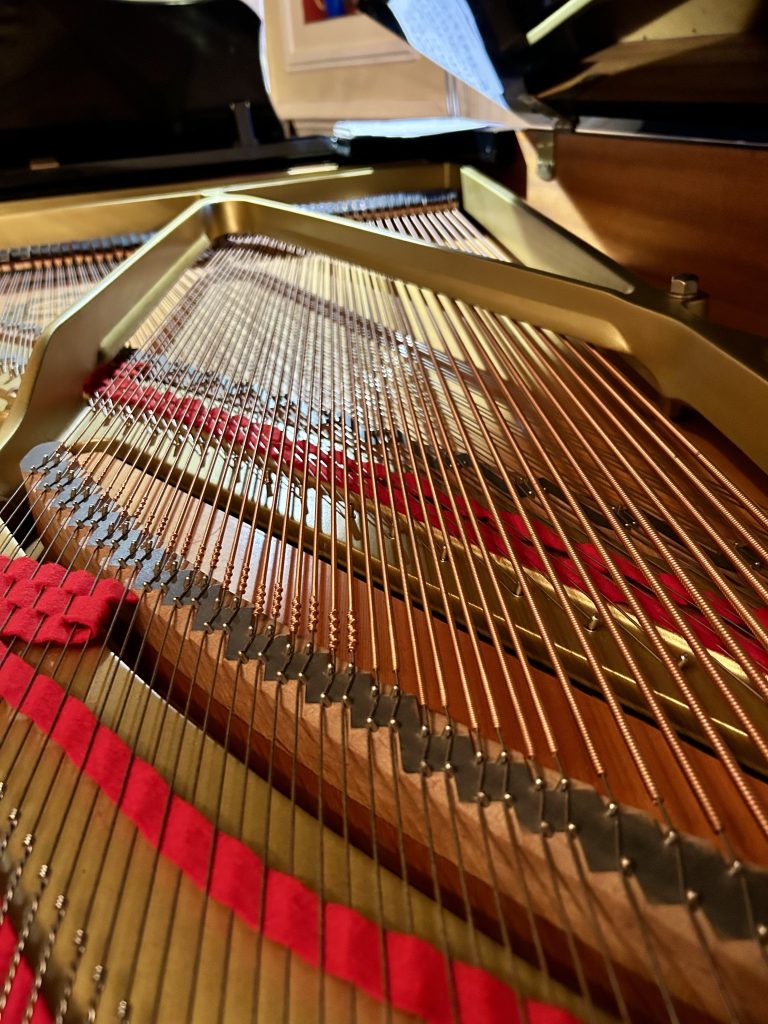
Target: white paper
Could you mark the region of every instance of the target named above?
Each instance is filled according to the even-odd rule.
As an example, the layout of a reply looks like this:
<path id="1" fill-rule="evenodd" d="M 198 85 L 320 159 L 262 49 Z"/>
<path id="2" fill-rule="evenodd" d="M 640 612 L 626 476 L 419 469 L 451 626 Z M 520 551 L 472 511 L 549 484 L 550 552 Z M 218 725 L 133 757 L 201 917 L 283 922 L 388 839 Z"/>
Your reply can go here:
<path id="1" fill-rule="evenodd" d="M 394 119 L 384 120 L 346 120 L 337 122 L 334 126 L 333 133 L 337 138 L 346 139 L 363 137 L 415 138 L 466 130 L 491 127 L 491 122 L 463 117 L 438 117 L 432 118 Z"/>
<path id="2" fill-rule="evenodd" d="M 414 48 L 493 101 L 508 109 L 503 93 L 503 85 L 487 53 L 475 20 L 466 0 L 389 0 L 389 6 L 399 23 L 408 41 Z"/>

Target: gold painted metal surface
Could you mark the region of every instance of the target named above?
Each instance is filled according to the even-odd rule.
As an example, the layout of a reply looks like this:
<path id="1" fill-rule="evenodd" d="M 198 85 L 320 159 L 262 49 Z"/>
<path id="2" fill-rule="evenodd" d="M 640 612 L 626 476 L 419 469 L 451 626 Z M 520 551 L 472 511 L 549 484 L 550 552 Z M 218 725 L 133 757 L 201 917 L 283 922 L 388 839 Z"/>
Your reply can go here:
<path id="1" fill-rule="evenodd" d="M 393 191 L 408 191 L 458 187 L 459 167 L 448 164 L 406 164 L 383 167 L 342 168 L 332 164 L 327 166 L 301 167 L 255 179 L 202 180 L 183 185 L 155 186 L 0 202 L 0 248 L 40 244 L 133 231 L 153 230 L 165 224 L 202 196 L 227 192 L 281 199 L 285 202 L 296 203 L 337 200 Z"/>
<path id="2" fill-rule="evenodd" d="M 342 201 L 380 194 L 452 189 L 458 192 L 462 208 L 493 237 L 517 253 L 521 262 L 529 267 L 629 292 L 635 283 L 625 271 L 539 214 L 522 199 L 475 168 L 445 163 L 416 163 L 379 167 L 294 169 L 283 174 L 250 181 L 197 182 L 184 187 L 136 189 L 0 203 L 0 247 L 24 246 L 131 231 L 153 230 L 167 223 L 197 199 L 221 194 L 250 196 L 294 204 Z"/>
<path id="3" fill-rule="evenodd" d="M 737 440 L 748 433 L 747 452 L 768 459 L 768 439 L 747 416 L 750 397 L 762 407 L 768 395 L 768 381 L 718 346 L 707 326 L 638 284 L 628 296 L 529 270 L 432 248 L 420 242 L 389 236 L 374 229 L 248 197 L 228 198 L 220 196 L 198 201 L 162 230 L 143 252 L 133 256 L 40 338 L 7 421 L 0 428 L 0 473 L 7 492 L 18 484 L 18 462 L 33 444 L 56 436 L 73 422 L 83 405 L 82 384 L 98 363 L 111 360 L 160 297 L 210 241 L 223 235 L 247 232 L 273 234 L 458 297 L 470 303 L 580 336 L 632 355 L 669 386 L 661 391 L 696 406 L 696 397 L 702 393 L 707 407 L 724 405 L 723 396 L 744 386 L 743 401 L 728 404 L 718 425 Z M 730 729 L 749 762 L 749 745 L 729 710 L 712 693 L 712 713 Z M 590 678 L 583 658 L 567 640 L 561 646 L 576 677 Z M 631 703 L 635 684 L 609 658 L 604 664 Z M 672 715 L 683 728 L 692 731 L 687 709 L 674 697 L 674 689 L 667 694 Z M 472 209 L 477 197 L 476 181 L 465 171 L 462 181 Z M 724 375 L 717 389 L 703 388 L 723 363 L 731 367 L 731 376 Z M 520 623 L 537 650 L 536 626 Z M 602 267 L 596 260 L 580 269 L 596 277 Z M 766 718 L 761 702 L 753 702 L 752 712 L 758 721 Z M 151 449 L 140 456 L 148 469 L 152 462 Z M 689 351 L 685 359 L 674 354 L 676 344 Z M 585 601 L 585 622 L 594 612 Z M 743 337 L 741 345 L 759 344 Z M 494 189 L 494 201 L 504 201 Z"/>
<path id="4" fill-rule="evenodd" d="M 97 362 L 112 359 L 162 295 L 211 241 L 229 234 L 270 234 L 455 297 L 465 302 L 576 335 L 634 357 L 672 387 L 672 395 L 694 404 L 702 392 L 708 403 L 722 403 L 724 394 L 744 386 L 743 401 L 730 403 L 720 426 L 734 437 L 749 434 L 748 452 L 768 458 L 768 439 L 747 417 L 750 396 L 760 405 L 768 394 L 768 380 L 718 347 L 719 332 L 640 284 L 626 297 L 603 288 L 426 245 L 360 225 L 250 197 L 229 198 L 221 195 L 197 201 L 64 317 L 41 338 L 10 417 L 0 430 L 0 475 L 8 492 L 19 483 L 18 462 L 34 443 L 57 436 L 71 425 L 83 407 L 82 383 Z M 714 716 L 728 731 L 746 763 L 753 761 L 749 742 L 727 706 L 701 682 L 695 688 Z M 584 658 L 574 646 L 564 618 L 558 629 L 558 608 L 552 608 L 552 630 L 574 676 L 590 683 L 591 676 Z M 642 708 L 643 702 L 634 700 L 635 684 L 622 668 L 608 638 L 597 636 L 596 646 L 603 649 L 603 664 L 625 699 Z M 659 693 L 676 723 L 691 734 L 698 733 L 688 711 L 662 676 Z M 542 653 L 542 642 L 534 622 L 521 620 L 520 625 L 537 657 Z M 735 681 L 756 722 L 766 721 L 763 704 Z M 724 376 L 718 389 L 701 389 L 722 362 L 732 366 L 731 377 Z M 147 469 L 157 468 L 150 447 L 131 456 Z M 587 598 L 580 597 L 585 623 L 594 612 Z M 687 653 L 672 636 L 670 643 L 676 657 Z M 226 474 L 208 485 L 208 494 L 226 481 Z M 674 354 L 676 344 L 688 352 L 685 360 Z M 647 660 L 641 642 L 636 655 L 642 664 Z M 628 628 L 642 642 L 642 633 L 630 622 Z M 754 343 L 747 336 L 734 339 L 743 346 Z M 695 683 L 699 670 L 694 664 L 689 671 Z M 675 390 L 682 375 L 687 378 L 679 391 Z M 691 368 L 684 375 L 677 363 Z"/>
<path id="5" fill-rule="evenodd" d="M 20 447 L 9 448 L 2 473 L 7 484 L 28 440 L 54 436 L 70 419 L 72 408 L 57 418 L 50 391 L 47 400 L 40 396 L 62 380 L 59 369 L 47 370 L 58 358 L 48 350 L 70 351 L 73 373 L 94 368 L 94 349 L 81 357 L 77 348 L 94 344 L 94 332 L 106 334 L 93 319 L 100 317 L 112 328 L 125 317 L 139 319 L 137 304 L 161 273 L 173 276 L 206 239 L 237 232 L 273 232 L 288 241 L 319 248 L 336 257 L 356 262 L 508 316 L 582 338 L 633 359 L 642 366 L 664 398 L 682 400 L 707 418 L 762 468 L 768 469 L 768 432 L 761 429 L 768 392 L 768 372 L 763 339 L 710 325 L 664 295 L 637 282 L 627 294 L 545 273 L 448 251 L 314 213 L 300 212 L 281 204 L 247 197 L 227 198 L 220 196 L 199 200 L 161 231 L 149 247 L 150 260 L 126 262 L 111 280 L 96 290 L 87 306 L 79 306 L 41 337 L 33 371 L 19 395 L 19 412 L 0 434 L 0 448 L 12 444 L 12 436 L 25 435 Z M 47 427 L 20 424 L 36 390 L 34 418 L 48 419 Z M 115 346 L 108 345 L 104 357 L 114 354 Z M 84 377 L 71 383 L 77 392 Z M 62 341 L 66 335 L 84 340 Z"/>
<path id="6" fill-rule="evenodd" d="M 284 239 L 320 248 L 338 258 L 364 263 L 379 272 L 407 278 L 419 286 L 450 293 L 454 298 L 553 330 L 576 336 L 636 360 L 647 372 L 662 396 L 683 401 L 702 414 L 763 468 L 768 470 L 768 434 L 761 429 L 768 395 L 768 373 L 763 339 L 708 324 L 659 292 L 637 283 L 628 295 L 560 277 L 491 261 L 480 263 L 464 254 L 432 249 L 423 243 L 386 236 L 360 225 L 340 224 L 319 214 L 306 215 L 276 203 L 252 202 L 241 208 L 232 200 L 220 199 L 198 204 L 186 216 L 204 218 L 210 237 L 238 231 L 278 233 Z"/>
<path id="7" fill-rule="evenodd" d="M 569 277 L 575 280 L 627 294 L 631 293 L 637 285 L 636 279 L 626 271 L 543 216 L 512 192 L 471 167 L 461 167 L 460 172 L 461 193 L 463 208 L 470 216 L 516 255 L 523 267 Z"/>
<path id="8" fill-rule="evenodd" d="M 559 584 L 545 557 L 537 569 L 484 545 L 473 509 L 474 538 L 453 504 L 458 533 L 429 519 L 419 483 L 420 521 L 393 511 L 395 503 L 360 487 L 361 461 L 321 484 L 320 457 L 308 457 L 310 442 L 335 457 L 367 444 L 363 459 L 407 494 L 401 457 L 416 480 L 428 479 L 434 508 L 449 489 L 500 514 L 506 510 L 559 532 L 574 564 L 581 564 L 586 536 L 597 551 L 627 552 L 623 570 L 602 554 L 614 582 L 633 567 L 656 595 L 661 573 L 745 603 L 747 624 L 762 585 L 748 565 L 729 566 L 725 580 L 710 558 L 713 541 L 690 508 L 676 520 L 672 514 L 687 498 L 658 472 L 659 511 L 679 529 L 673 550 L 646 525 L 645 511 L 658 508 L 634 471 L 656 473 L 652 454 L 625 463 L 600 424 L 620 434 L 611 404 L 633 395 L 624 381 L 610 394 L 610 369 L 596 350 L 554 332 L 567 330 L 622 350 L 641 338 L 639 357 L 649 354 L 652 325 L 702 346 L 690 316 L 640 307 L 641 288 L 624 293 L 412 243 L 368 229 L 251 198 L 216 197 L 196 203 L 58 324 L 37 349 L 36 378 L 49 384 L 67 369 L 61 352 L 87 338 L 79 369 L 128 345 L 133 355 L 108 378 L 114 390 L 94 395 L 87 412 L 74 384 L 55 430 L 77 423 L 59 451 L 98 481 L 97 506 L 106 508 L 106 495 L 155 551 L 170 549 L 207 582 L 218 578 L 255 624 L 268 618 L 283 640 L 327 650 L 379 679 L 417 692 L 437 737 L 449 722 L 464 723 L 490 758 L 501 757 L 503 707 L 529 679 L 534 703 L 562 697 L 543 736 L 504 750 L 518 769 L 542 762 L 539 816 L 518 841 L 532 860 L 531 878 L 550 877 L 534 897 L 535 912 L 567 931 L 567 916 L 556 907 L 560 883 L 580 915 L 578 937 L 623 971 L 634 972 L 637 953 L 625 931 L 680 950 L 690 968 L 671 972 L 672 995 L 706 1015 L 719 987 L 684 904 L 659 909 L 642 899 L 642 914 L 627 896 L 631 871 L 584 875 L 567 821 L 568 803 L 593 785 L 599 821 L 610 818 L 612 792 L 620 791 L 648 824 L 680 821 L 719 850 L 735 839 L 741 857 L 764 859 L 754 835 L 768 831 L 760 802 L 763 784 L 740 769 L 766 750 L 761 681 L 746 649 L 735 652 L 736 665 L 697 646 L 697 659 L 676 634 L 649 626 L 634 603 L 632 615 Z M 428 786 L 436 835 L 429 848 L 477 887 L 487 869 L 476 820 L 485 821 L 482 793 L 454 808 L 450 778 L 406 770 L 400 787 L 387 728 L 344 736 L 344 703 L 300 703 L 300 690 L 260 682 L 260 663 L 221 658 L 222 636 L 204 624 L 185 642 L 193 611 L 173 604 L 155 615 L 151 587 L 138 598 L 138 632 L 193 680 L 198 675 L 220 706 L 263 739 L 272 727 L 279 751 L 289 750 L 295 728 L 299 767 L 365 806 L 366 778 L 376 777 L 375 808 L 389 829 L 398 826 L 398 792 L 406 806 L 401 842 L 424 839 L 418 797 Z M 93 523 L 71 524 L 27 463 L 25 483 L 37 525 L 55 557 L 81 565 L 98 559 Z M 239 442 L 239 427 L 224 446 L 218 403 L 259 431 L 268 416 L 305 449 L 299 515 L 291 515 L 297 471 L 288 459 Z M 192 441 L 176 413 L 155 417 L 152 406 L 120 404 L 120 380 L 203 404 L 202 432 Z M 508 852 L 510 803 L 498 796 L 487 819 L 503 899 L 521 900 L 523 882 Z M 750 933 L 743 946 L 713 937 L 719 967 L 740 999 L 760 972 L 760 952 Z M 30 385 L 29 401 L 6 439 L 7 480 L 46 392 Z M 709 755 L 692 750 L 675 765 L 679 731 L 713 740 L 729 790 L 712 781 Z M 599 688 L 616 719 L 615 732 L 594 726 L 600 703 L 578 691 L 577 680 Z M 645 700 L 655 716 L 653 727 L 623 714 Z M 585 494 L 603 518 L 596 532 L 579 510 Z M 748 809 L 743 829 L 726 796 L 732 788 Z M 621 521 L 618 500 L 637 505 L 634 526 Z M 429 665 L 455 686 L 436 695 Z M 279 716 L 280 693 L 292 694 L 295 711 Z M 588 938 L 589 911 L 607 926 Z M 506 692 L 486 666 L 491 660 L 509 685 Z M 711 493 L 712 516 L 731 512 Z M 116 556 L 109 571 L 134 579 Z M 582 277 L 606 270 L 585 260 Z M 580 388 L 595 369 L 601 386 Z M 753 1017 L 754 997 L 745 994 L 746 1020 Z M 248 486 L 254 472 L 267 492 Z M 651 745 L 646 763 L 638 735 Z M 151 308 L 170 289 L 157 316 Z M 443 659 L 450 640 L 456 661 Z M 255 716 L 247 701 L 259 692 Z M 141 959 L 152 963 L 151 941 Z"/>

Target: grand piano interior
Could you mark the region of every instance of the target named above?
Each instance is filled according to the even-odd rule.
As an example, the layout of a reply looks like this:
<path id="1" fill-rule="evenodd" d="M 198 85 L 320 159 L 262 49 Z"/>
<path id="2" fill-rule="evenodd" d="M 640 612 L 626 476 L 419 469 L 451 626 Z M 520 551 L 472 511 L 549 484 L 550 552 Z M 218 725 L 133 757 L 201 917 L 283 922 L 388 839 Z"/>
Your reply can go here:
<path id="1" fill-rule="evenodd" d="M 768 44 L 762 3 L 493 0 L 364 0 L 336 26 L 371 16 L 442 68 L 414 80 L 444 82 L 451 113 L 468 94 L 494 123 L 429 137 L 310 136 L 272 107 L 263 69 L 276 81 L 284 2 L 93 0 L 76 4 L 0 2 L 0 847 L 0 1021 L 529 1022 L 762 1022 L 768 989 L 768 322 L 765 303 Z M 392 112 L 379 69 L 370 74 L 369 118 Z M 343 93 L 329 68 L 328 97 Z"/>

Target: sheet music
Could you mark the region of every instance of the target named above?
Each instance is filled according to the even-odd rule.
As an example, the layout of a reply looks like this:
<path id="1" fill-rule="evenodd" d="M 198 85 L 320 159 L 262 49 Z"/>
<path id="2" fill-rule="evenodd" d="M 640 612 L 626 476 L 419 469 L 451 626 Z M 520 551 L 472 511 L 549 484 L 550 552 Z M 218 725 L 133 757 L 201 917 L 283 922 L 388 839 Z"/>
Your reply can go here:
<path id="1" fill-rule="evenodd" d="M 487 53 L 475 20 L 466 0 L 389 0 L 389 6 L 399 23 L 408 41 L 413 47 L 488 98 L 508 109 L 502 83 Z"/>
<path id="2" fill-rule="evenodd" d="M 337 122 L 334 126 L 333 133 L 337 138 L 378 137 L 401 138 L 415 138 L 448 133 L 459 131 L 485 128 L 494 126 L 492 122 L 464 117 L 436 117 L 434 118 L 421 118 L 378 120 L 345 120 Z"/>

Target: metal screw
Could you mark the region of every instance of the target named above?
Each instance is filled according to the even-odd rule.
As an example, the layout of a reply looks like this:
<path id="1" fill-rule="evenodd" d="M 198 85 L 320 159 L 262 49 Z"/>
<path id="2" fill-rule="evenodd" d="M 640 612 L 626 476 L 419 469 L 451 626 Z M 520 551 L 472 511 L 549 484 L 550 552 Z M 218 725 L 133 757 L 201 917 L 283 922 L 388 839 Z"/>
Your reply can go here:
<path id="1" fill-rule="evenodd" d="M 690 273 L 680 273 L 672 276 L 670 280 L 669 295 L 677 299 L 684 300 L 694 298 L 699 295 L 700 289 L 698 275 Z"/>

